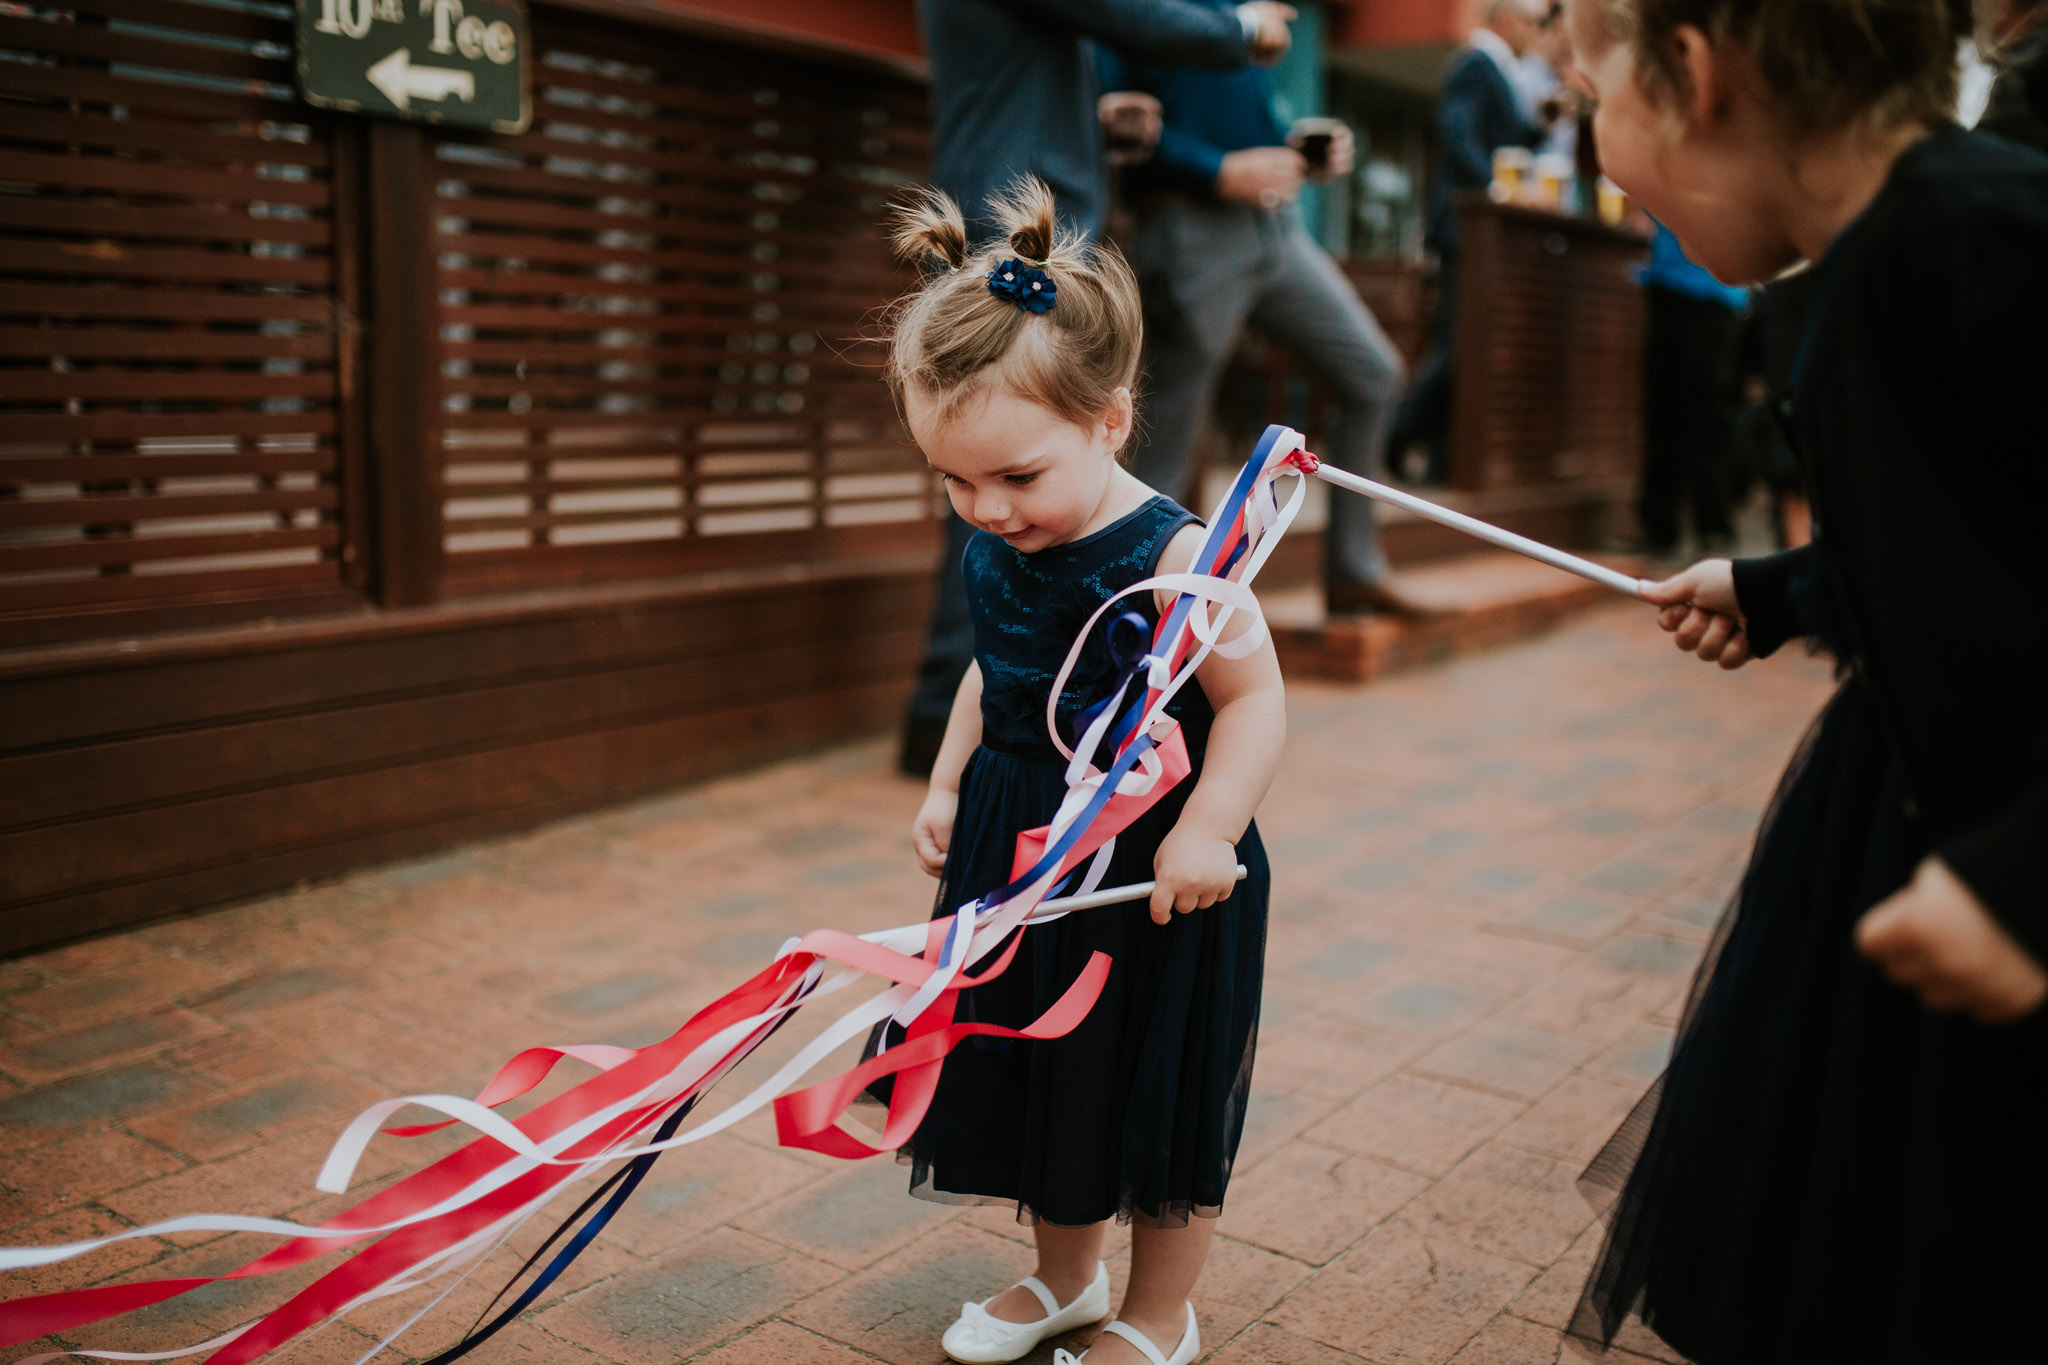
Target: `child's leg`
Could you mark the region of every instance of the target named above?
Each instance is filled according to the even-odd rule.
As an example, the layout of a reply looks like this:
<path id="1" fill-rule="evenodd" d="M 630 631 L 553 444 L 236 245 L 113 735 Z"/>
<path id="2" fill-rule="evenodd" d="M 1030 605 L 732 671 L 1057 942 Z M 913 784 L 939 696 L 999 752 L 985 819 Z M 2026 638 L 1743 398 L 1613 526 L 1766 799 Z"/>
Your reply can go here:
<path id="1" fill-rule="evenodd" d="M 1105 1223 L 1076 1228 L 1060 1227 L 1041 1222 L 1034 1230 L 1037 1247 L 1037 1266 L 1034 1273 L 1062 1306 L 1070 1305 L 1094 1281 L 1107 1227 Z M 998 1319 L 1013 1322 L 1033 1322 L 1046 1317 L 1044 1308 L 1029 1290 L 1015 1285 L 987 1302 L 985 1310 Z"/>
<path id="2" fill-rule="evenodd" d="M 1186 1307 L 1206 1259 L 1217 1220 L 1194 1215 L 1185 1227 L 1170 1229 L 1134 1225 L 1133 1232 L 1131 1274 L 1117 1319 L 1147 1337 L 1164 1355 L 1171 1356 L 1187 1329 Z M 1115 1334 L 1105 1334 L 1088 1350 L 1089 1365 L 1147 1365 L 1135 1347 Z"/>

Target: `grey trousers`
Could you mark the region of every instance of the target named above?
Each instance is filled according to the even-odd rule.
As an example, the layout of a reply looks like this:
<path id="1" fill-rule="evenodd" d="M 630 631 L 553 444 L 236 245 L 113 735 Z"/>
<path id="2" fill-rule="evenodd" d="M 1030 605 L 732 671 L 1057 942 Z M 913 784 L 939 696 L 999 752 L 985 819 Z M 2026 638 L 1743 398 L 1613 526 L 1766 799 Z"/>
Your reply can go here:
<path id="1" fill-rule="evenodd" d="M 1298 212 L 1187 202 L 1162 205 L 1143 216 L 1130 252 L 1144 298 L 1146 391 L 1132 467 L 1139 479 L 1172 496 L 1185 496 L 1194 445 L 1240 328 L 1248 321 L 1303 361 L 1332 391 L 1334 408 L 1317 454 L 1341 469 L 1375 479 L 1382 478 L 1387 435 L 1405 379 L 1403 361 L 1350 283 L 1303 227 Z M 1370 499 L 1334 492 L 1326 548 L 1326 581 L 1338 587 L 1378 582 L 1388 574 Z"/>

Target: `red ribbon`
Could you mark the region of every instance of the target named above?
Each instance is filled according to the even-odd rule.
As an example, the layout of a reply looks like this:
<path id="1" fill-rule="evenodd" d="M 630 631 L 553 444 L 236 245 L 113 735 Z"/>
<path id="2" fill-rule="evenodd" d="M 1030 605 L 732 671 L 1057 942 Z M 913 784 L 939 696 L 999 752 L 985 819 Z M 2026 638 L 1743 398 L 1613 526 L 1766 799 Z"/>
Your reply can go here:
<path id="1" fill-rule="evenodd" d="M 0 1303 L 0 1345 L 12 1345 L 156 1304 L 206 1285 L 282 1271 L 373 1238 L 378 1238 L 209 1357 L 206 1365 L 241 1365 L 575 1178 L 582 1166 L 575 1160 L 539 1165 L 490 1192 L 432 1219 L 383 1232 L 375 1230 L 438 1205 L 502 1167 L 515 1153 L 493 1139 L 479 1138 L 318 1226 L 347 1236 L 294 1238 L 224 1276 L 169 1279 L 44 1295 Z M 1022 938 L 1021 926 L 996 961 L 980 977 L 960 973 L 909 1026 L 903 1041 L 842 1075 L 776 1099 L 777 1134 L 784 1144 L 848 1158 L 867 1157 L 908 1143 L 929 1109 L 946 1055 L 963 1040 L 977 1036 L 1044 1039 L 1066 1035 L 1087 1016 L 1108 977 L 1110 959 L 1097 952 L 1052 1008 L 1025 1028 L 953 1023 L 959 992 L 998 976 L 1010 966 Z M 657 1084 L 708 1041 L 733 1025 L 776 1009 L 819 960 L 834 960 L 897 983 L 923 986 L 940 967 L 949 918 L 932 921 L 923 953 L 912 958 L 837 930 L 817 930 L 746 983 L 700 1011 L 668 1038 L 633 1053 L 514 1121 L 515 1128 L 539 1144 Z M 1109 838 L 1125 829 L 1189 774 L 1191 764 L 1178 728 L 1157 745 L 1163 770 L 1142 796 L 1113 793 L 1064 860 L 1060 872 L 1080 865 Z M 700 1092 L 767 1035 L 765 1023 L 683 1093 L 630 1106 L 560 1153 L 565 1158 L 602 1158 Z M 507 1061 L 481 1093 L 478 1101 L 494 1108 L 536 1088 L 566 1053 L 559 1048 L 531 1048 Z M 879 1146 L 854 1138 L 837 1125 L 850 1103 L 882 1077 L 894 1077 L 889 1112 Z M 1043 827 L 1020 834 L 1012 879 L 1019 878 L 1043 857 L 1051 830 Z M 1242 498 L 1206 570 L 1217 574 L 1246 535 Z M 1185 660 L 1194 640 L 1184 629 L 1168 643 L 1163 619 L 1154 638 L 1172 668 Z M 391 1135 L 414 1136 L 445 1128 L 453 1120 L 386 1129 Z M 1287 462 L 1312 473 L 1316 457 L 1297 451 Z M 1143 703 L 1148 713 L 1160 691 L 1148 686 Z"/>

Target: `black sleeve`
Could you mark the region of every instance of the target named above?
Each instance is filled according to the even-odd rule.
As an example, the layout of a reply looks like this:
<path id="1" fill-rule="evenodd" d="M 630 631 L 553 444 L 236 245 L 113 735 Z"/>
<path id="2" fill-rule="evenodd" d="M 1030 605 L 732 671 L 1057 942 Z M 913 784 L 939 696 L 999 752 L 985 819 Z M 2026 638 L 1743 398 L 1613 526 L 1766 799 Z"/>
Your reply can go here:
<path id="1" fill-rule="evenodd" d="M 2048 694 L 2048 648 L 2036 630 L 2037 604 L 2048 596 L 2048 576 L 2033 526 L 2048 496 L 2048 475 L 2038 409 L 2042 377 L 2048 374 L 2048 331 L 2038 312 L 2048 293 L 2048 195 L 2037 177 L 2006 190 L 1954 237 L 1955 279 L 1945 331 L 1953 339 L 1956 388 L 1971 419 L 1968 437 L 1973 459 L 1982 461 L 1984 485 L 1999 504 L 1981 511 L 1975 533 L 1982 591 L 2003 604 L 1995 615 L 2010 625 L 2000 647 L 2008 677 Z M 2041 963 L 2048 964 L 2048 705 L 2033 710 L 2030 727 L 2012 737 L 2023 768 L 2015 797 L 1981 823 L 1942 840 L 1936 851 L 1987 907 Z"/>
<path id="2" fill-rule="evenodd" d="M 1936 851 L 1985 906 L 2038 962 L 2048 966 L 2048 750 L 2037 749 L 2031 757 L 2034 779 L 2019 798 L 1991 821 L 1944 841 Z"/>
<path id="3" fill-rule="evenodd" d="M 1766 658 L 1790 639 L 1820 632 L 1824 623 L 1816 617 L 1816 596 L 1822 591 L 1817 547 L 1811 544 L 1774 554 L 1733 560 L 1734 586 L 1752 656 Z"/>
<path id="4" fill-rule="evenodd" d="M 1131 58 L 1154 63 L 1228 69 L 1242 65 L 1246 56 L 1244 29 L 1233 7 L 1223 8 L 1181 0 L 1009 0 L 1015 8 L 1037 14 L 1043 22 L 1060 24 L 1102 43 L 1114 46 Z"/>

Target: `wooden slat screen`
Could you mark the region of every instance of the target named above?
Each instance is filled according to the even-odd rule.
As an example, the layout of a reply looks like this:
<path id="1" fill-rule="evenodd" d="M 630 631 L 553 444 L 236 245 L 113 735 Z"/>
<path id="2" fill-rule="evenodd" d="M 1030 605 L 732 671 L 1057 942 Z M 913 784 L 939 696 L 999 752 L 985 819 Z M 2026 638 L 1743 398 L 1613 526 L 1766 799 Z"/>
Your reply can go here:
<path id="1" fill-rule="evenodd" d="M 67 0 L 60 6 L 0 3 L 0 640 L 36 638 L 39 623 L 62 617 L 154 616 L 200 602 L 330 606 L 355 598 L 338 433 L 343 424 L 341 323 L 346 311 L 336 225 L 333 140 L 327 123 L 293 96 L 290 5 L 260 0 Z"/>
<path id="2" fill-rule="evenodd" d="M 909 281 L 889 260 L 879 221 L 892 188 L 920 177 L 928 145 L 924 92 L 904 82 L 690 38 L 629 29 L 538 11 L 533 124 L 524 135 L 435 140 L 446 573 L 451 590 L 659 572 L 927 537 L 936 504 L 932 481 L 895 421 L 864 335 L 876 330 L 875 311 Z"/>

